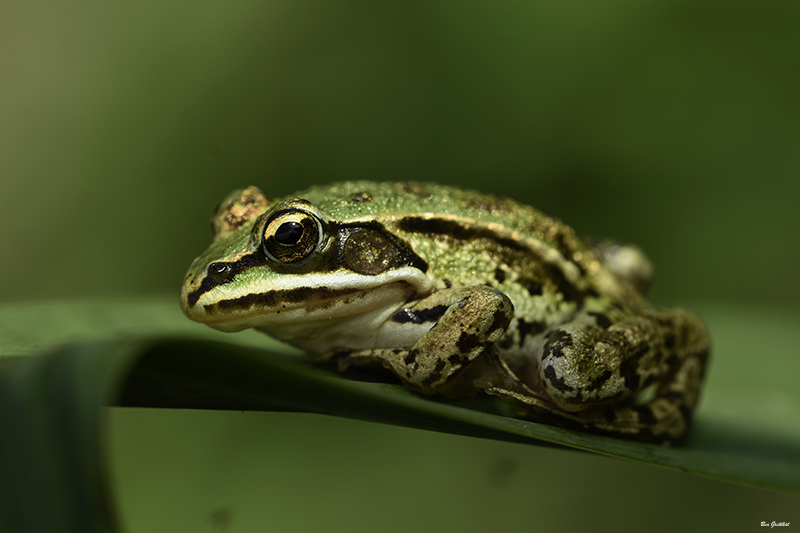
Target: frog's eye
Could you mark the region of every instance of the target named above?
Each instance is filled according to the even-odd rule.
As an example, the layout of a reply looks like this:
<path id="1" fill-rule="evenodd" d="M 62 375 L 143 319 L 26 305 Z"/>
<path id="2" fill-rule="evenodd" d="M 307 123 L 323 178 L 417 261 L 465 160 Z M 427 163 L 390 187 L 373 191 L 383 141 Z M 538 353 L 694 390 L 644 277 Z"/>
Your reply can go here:
<path id="1" fill-rule="evenodd" d="M 266 224 L 263 235 L 263 249 L 268 258 L 279 263 L 290 264 L 298 263 L 309 257 L 321 245 L 323 238 L 323 230 L 321 221 L 310 213 L 296 209 L 279 211 L 273 215 Z"/>

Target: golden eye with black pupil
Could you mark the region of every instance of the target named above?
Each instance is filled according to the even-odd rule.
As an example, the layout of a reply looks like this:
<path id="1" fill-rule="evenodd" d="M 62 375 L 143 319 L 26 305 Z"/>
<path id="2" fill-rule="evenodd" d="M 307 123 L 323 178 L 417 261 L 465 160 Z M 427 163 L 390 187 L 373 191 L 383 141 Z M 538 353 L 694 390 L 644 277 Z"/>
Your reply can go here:
<path id="1" fill-rule="evenodd" d="M 274 213 L 265 226 L 263 236 L 263 248 L 267 257 L 276 262 L 286 264 L 294 264 L 299 263 L 308 258 L 321 244 L 323 236 L 323 228 L 320 220 L 310 213 L 297 209 L 290 209 Z"/>

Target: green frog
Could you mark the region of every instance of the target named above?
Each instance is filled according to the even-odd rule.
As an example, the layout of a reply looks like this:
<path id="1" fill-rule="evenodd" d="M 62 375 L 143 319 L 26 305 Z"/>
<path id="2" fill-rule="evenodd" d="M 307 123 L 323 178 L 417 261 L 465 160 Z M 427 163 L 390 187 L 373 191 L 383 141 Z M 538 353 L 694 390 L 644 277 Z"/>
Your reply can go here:
<path id="1" fill-rule="evenodd" d="M 351 181 L 311 188 L 274 201 L 255 187 L 235 191 L 222 201 L 212 219 L 214 238 L 211 246 L 190 265 L 179 297 L 186 317 L 229 333 L 252 327 L 302 349 L 312 360 L 336 362 L 341 370 L 353 365 L 386 367 L 414 392 L 459 398 L 485 393 L 514 404 L 522 416 L 578 429 L 655 442 L 671 442 L 684 435 L 697 402 L 709 354 L 709 336 L 699 316 L 683 308 L 654 309 L 643 299 L 653 271 L 645 255 L 632 245 L 581 238 L 565 223 L 535 208 L 501 196 L 432 183 Z"/>

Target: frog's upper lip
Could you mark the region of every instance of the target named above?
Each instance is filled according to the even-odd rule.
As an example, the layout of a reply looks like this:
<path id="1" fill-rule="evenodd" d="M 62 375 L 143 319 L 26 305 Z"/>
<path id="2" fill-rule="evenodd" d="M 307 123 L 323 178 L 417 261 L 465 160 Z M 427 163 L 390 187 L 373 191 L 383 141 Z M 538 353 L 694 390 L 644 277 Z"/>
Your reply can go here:
<path id="1" fill-rule="evenodd" d="M 367 293 L 372 289 L 356 289 L 352 288 L 332 289 L 328 287 L 301 287 L 292 289 L 273 290 L 262 293 L 250 293 L 236 298 L 224 299 L 214 303 L 203 306 L 205 311 L 209 315 L 222 313 L 235 314 L 254 310 L 260 314 L 273 313 L 277 314 L 282 312 L 301 308 L 307 310 L 323 309 L 331 306 L 336 302 Z"/>
<path id="2" fill-rule="evenodd" d="M 302 310 L 309 314 L 316 311 L 323 311 L 336 305 L 348 306 L 368 293 L 375 293 L 375 299 L 385 299 L 389 296 L 381 289 L 393 287 L 394 293 L 401 284 L 406 295 L 427 293 L 432 289 L 433 281 L 428 275 L 412 267 L 405 267 L 373 276 L 367 276 L 354 273 L 341 273 L 325 280 L 331 282 L 313 286 L 304 285 L 294 286 L 286 278 L 275 283 L 274 279 L 255 279 L 251 284 L 219 285 L 213 290 L 205 292 L 194 302 L 189 302 L 188 296 L 192 286 L 185 286 L 181 299 L 184 312 L 191 319 L 211 325 L 248 318 L 286 313 L 293 310 Z"/>
<path id="3" fill-rule="evenodd" d="M 284 327 L 288 324 L 294 324 L 343 318 L 349 316 L 372 312 L 381 309 L 394 309 L 403 304 L 417 289 L 407 281 L 399 280 L 378 287 L 365 289 L 352 289 L 308 288 L 284 290 L 220 301 L 186 311 L 188 317 L 223 331 L 233 332 L 253 327 L 258 328 Z M 300 297 L 308 295 L 310 290 L 314 294 L 305 299 Z"/>

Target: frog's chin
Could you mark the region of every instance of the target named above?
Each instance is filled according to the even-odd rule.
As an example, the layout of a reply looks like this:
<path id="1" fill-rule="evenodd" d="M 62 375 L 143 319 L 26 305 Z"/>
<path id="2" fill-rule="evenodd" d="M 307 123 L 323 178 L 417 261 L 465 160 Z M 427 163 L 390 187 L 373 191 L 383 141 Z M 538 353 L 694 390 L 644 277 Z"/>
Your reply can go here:
<path id="1" fill-rule="evenodd" d="M 355 314 L 301 322 L 292 322 L 278 326 L 259 327 L 257 329 L 275 338 L 300 349 L 313 359 L 322 356 L 327 356 L 334 352 L 360 350 L 373 350 L 377 348 L 397 348 L 410 347 L 428 328 L 421 328 L 410 338 L 387 335 L 384 327 L 387 323 L 391 323 L 390 318 L 404 304 L 401 302 L 396 306 L 381 307 L 374 310 Z"/>

